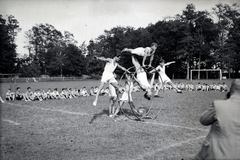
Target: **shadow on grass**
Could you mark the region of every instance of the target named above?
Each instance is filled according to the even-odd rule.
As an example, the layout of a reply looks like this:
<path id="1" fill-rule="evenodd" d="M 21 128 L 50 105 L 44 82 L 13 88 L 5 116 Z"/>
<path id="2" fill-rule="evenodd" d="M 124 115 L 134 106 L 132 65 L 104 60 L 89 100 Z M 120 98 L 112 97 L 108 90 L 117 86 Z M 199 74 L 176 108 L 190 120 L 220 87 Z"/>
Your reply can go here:
<path id="1" fill-rule="evenodd" d="M 134 115 L 131 110 L 132 109 L 121 109 L 118 115 L 119 116 L 123 116 L 127 115 L 129 117 L 133 117 L 130 119 L 134 120 L 137 120 L 138 122 L 138 120 Z M 104 115 L 108 115 L 109 111 L 105 109 L 103 110 L 99 113 L 95 114 L 94 115 L 90 121 L 89 124 L 91 124 L 97 119 L 103 116 Z"/>
<path id="2" fill-rule="evenodd" d="M 92 118 L 89 123 L 90 123 L 90 124 L 94 122 L 92 121 L 94 121 L 98 118 L 104 115 L 105 113 L 107 116 L 109 111 L 105 109 L 103 110 L 102 111 L 102 112 L 95 114 L 94 115 Z"/>

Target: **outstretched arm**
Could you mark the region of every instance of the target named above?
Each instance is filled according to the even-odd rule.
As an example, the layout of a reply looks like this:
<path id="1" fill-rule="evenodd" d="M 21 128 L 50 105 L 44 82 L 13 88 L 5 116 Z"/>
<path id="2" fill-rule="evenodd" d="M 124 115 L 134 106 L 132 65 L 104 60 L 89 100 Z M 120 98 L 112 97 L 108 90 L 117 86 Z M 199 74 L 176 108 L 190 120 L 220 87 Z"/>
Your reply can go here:
<path id="1" fill-rule="evenodd" d="M 149 66 L 153 65 L 152 64 L 152 62 L 154 58 L 154 52 L 151 56 Z"/>
<path id="2" fill-rule="evenodd" d="M 126 72 L 130 73 L 126 68 L 118 64 L 117 66 L 122 70 Z"/>
<path id="3" fill-rule="evenodd" d="M 157 70 L 158 72 L 159 66 L 157 66 L 157 67 L 150 71 L 149 73 L 151 74 L 156 72 Z"/>
<path id="4" fill-rule="evenodd" d="M 94 56 L 95 59 L 107 62 L 110 62 L 112 60 L 110 58 L 100 57 Z"/>
<path id="5" fill-rule="evenodd" d="M 165 63 L 165 66 L 169 65 L 173 63 L 175 63 L 175 61 L 170 61 L 172 62 Z"/>

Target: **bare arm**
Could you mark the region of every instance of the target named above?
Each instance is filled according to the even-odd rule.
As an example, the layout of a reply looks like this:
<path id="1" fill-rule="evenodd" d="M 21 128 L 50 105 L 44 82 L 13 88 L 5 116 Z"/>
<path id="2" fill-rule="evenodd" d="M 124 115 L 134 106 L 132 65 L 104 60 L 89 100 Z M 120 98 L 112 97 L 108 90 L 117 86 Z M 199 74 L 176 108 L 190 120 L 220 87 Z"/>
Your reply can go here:
<path id="1" fill-rule="evenodd" d="M 126 68 L 118 64 L 117 66 L 122 70 L 126 72 L 130 73 Z"/>
<path id="2" fill-rule="evenodd" d="M 100 57 L 95 56 L 94 58 L 98 60 L 105 61 L 106 62 L 110 62 L 112 60 L 110 58 Z"/>
<path id="3" fill-rule="evenodd" d="M 175 61 L 170 61 L 172 62 L 165 63 L 165 66 L 169 65 L 173 63 L 175 63 Z"/>
<path id="4" fill-rule="evenodd" d="M 150 67 L 154 58 L 154 52 L 151 56 L 149 65 Z"/>
<path id="5" fill-rule="evenodd" d="M 149 73 L 151 74 L 156 72 L 159 68 L 159 66 L 157 66 L 157 67 L 150 71 Z"/>

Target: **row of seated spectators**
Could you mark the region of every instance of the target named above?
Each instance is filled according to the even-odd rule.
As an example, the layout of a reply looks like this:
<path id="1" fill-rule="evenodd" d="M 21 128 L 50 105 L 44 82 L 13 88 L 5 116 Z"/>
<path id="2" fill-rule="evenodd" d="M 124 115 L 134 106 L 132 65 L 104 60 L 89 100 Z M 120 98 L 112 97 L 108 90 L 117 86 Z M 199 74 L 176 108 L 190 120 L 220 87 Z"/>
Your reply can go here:
<path id="1" fill-rule="evenodd" d="M 16 91 L 14 92 L 9 89 L 6 93 L 6 100 L 9 101 L 18 100 L 33 101 L 38 100 L 40 101 L 50 99 L 63 99 L 74 98 L 90 96 L 95 96 L 99 90 L 98 86 L 94 86 L 96 87 L 91 87 L 89 91 L 84 87 L 79 89 L 75 88 L 74 89 L 70 88 L 62 88 L 59 92 L 57 88 L 56 88 L 52 90 L 50 88 L 46 91 L 38 89 L 34 91 L 31 90 L 31 87 L 28 87 L 26 92 L 21 92 L 21 88 L 17 87 Z M 189 82 L 185 84 L 180 82 L 174 85 L 176 85 L 178 89 L 188 91 L 215 91 L 226 92 L 228 91 L 228 87 L 223 81 L 222 85 L 221 83 L 206 84 L 206 83 L 201 84 L 199 81 L 199 83 L 195 85 Z M 107 87 L 100 91 L 100 95 L 102 96 L 109 95 L 109 88 Z M 135 85 L 132 92 L 136 92 L 140 90 L 140 87 Z M 166 84 L 164 89 L 169 89 L 169 90 L 173 89 L 171 85 Z M 155 91 L 159 87 L 159 83 L 155 83 L 154 85 L 154 89 Z"/>
<path id="2" fill-rule="evenodd" d="M 95 96 L 97 93 L 99 89 L 99 87 L 98 86 L 94 87 L 91 87 L 89 91 L 84 87 L 79 89 L 75 88 L 74 89 L 70 88 L 62 88 L 62 90 L 60 91 L 56 88 L 52 90 L 50 87 L 47 91 L 37 89 L 34 91 L 31 90 L 31 87 L 28 87 L 26 92 L 22 92 L 20 87 L 17 87 L 15 92 L 13 92 L 10 88 L 6 93 L 6 98 L 4 98 L 8 101 L 18 100 L 33 101 L 38 100 L 40 101 L 50 99 L 63 99 L 74 98 L 91 96 Z M 109 87 L 105 87 L 107 88 L 103 88 L 100 92 L 100 96 L 110 95 L 109 94 Z M 135 86 L 133 90 L 134 92 L 140 89 L 138 88 L 140 87 Z"/>
<path id="3" fill-rule="evenodd" d="M 178 89 L 188 91 L 214 91 L 227 92 L 228 90 L 228 86 L 224 83 L 226 82 L 220 83 L 215 83 L 211 84 L 203 83 L 198 82 L 198 84 L 194 85 L 194 84 L 189 82 L 185 84 L 181 82 L 179 82 L 175 84 Z M 165 86 L 164 84 L 165 89 L 164 87 L 165 90 L 168 89 L 170 90 L 173 89 L 171 85 L 166 84 Z M 154 88 L 158 87 L 158 84 L 155 84 Z"/>

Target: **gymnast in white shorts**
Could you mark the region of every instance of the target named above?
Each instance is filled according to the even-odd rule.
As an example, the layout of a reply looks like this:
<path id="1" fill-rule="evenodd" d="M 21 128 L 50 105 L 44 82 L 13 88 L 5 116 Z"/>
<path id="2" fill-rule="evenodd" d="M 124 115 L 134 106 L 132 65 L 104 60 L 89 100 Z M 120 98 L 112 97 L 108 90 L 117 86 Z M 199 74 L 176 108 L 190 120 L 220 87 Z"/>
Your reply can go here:
<path id="1" fill-rule="evenodd" d="M 139 63 L 137 59 L 133 56 L 132 55 L 132 60 L 133 64 L 135 67 L 135 68 L 137 75 L 135 79 L 135 80 L 139 85 L 146 93 L 144 95 L 145 98 L 149 100 L 151 99 L 152 91 L 152 86 L 155 74 L 153 74 L 151 80 L 151 85 L 149 82 L 147 78 L 147 75 L 145 71 L 141 65 Z"/>
<path id="2" fill-rule="evenodd" d="M 165 62 L 162 58 L 162 60 L 160 60 L 159 64 L 156 68 L 149 72 L 152 73 L 158 72 L 158 78 L 160 86 L 158 90 L 156 91 L 155 96 L 157 95 L 159 90 L 161 89 L 163 84 L 168 84 L 172 86 L 177 92 L 178 93 L 182 93 L 182 91 L 177 88 L 176 85 L 173 84 L 170 78 L 166 75 L 165 71 L 165 67 L 173 63 L 175 63 L 175 61 L 170 62 L 166 63 Z"/>
<path id="3" fill-rule="evenodd" d="M 98 92 L 97 93 L 94 101 L 93 104 L 95 107 L 97 104 L 97 103 L 100 92 L 106 83 L 110 83 L 117 91 L 117 93 L 121 92 L 121 87 L 119 86 L 117 81 L 114 76 L 114 72 L 117 67 L 118 67 L 124 71 L 129 72 L 123 67 L 117 63 L 120 59 L 121 57 L 120 55 L 116 55 L 115 57 L 111 59 L 112 58 L 98 57 L 94 57 L 98 60 L 101 60 L 107 62 L 105 66 L 104 71 L 102 75 L 101 81 Z"/>

